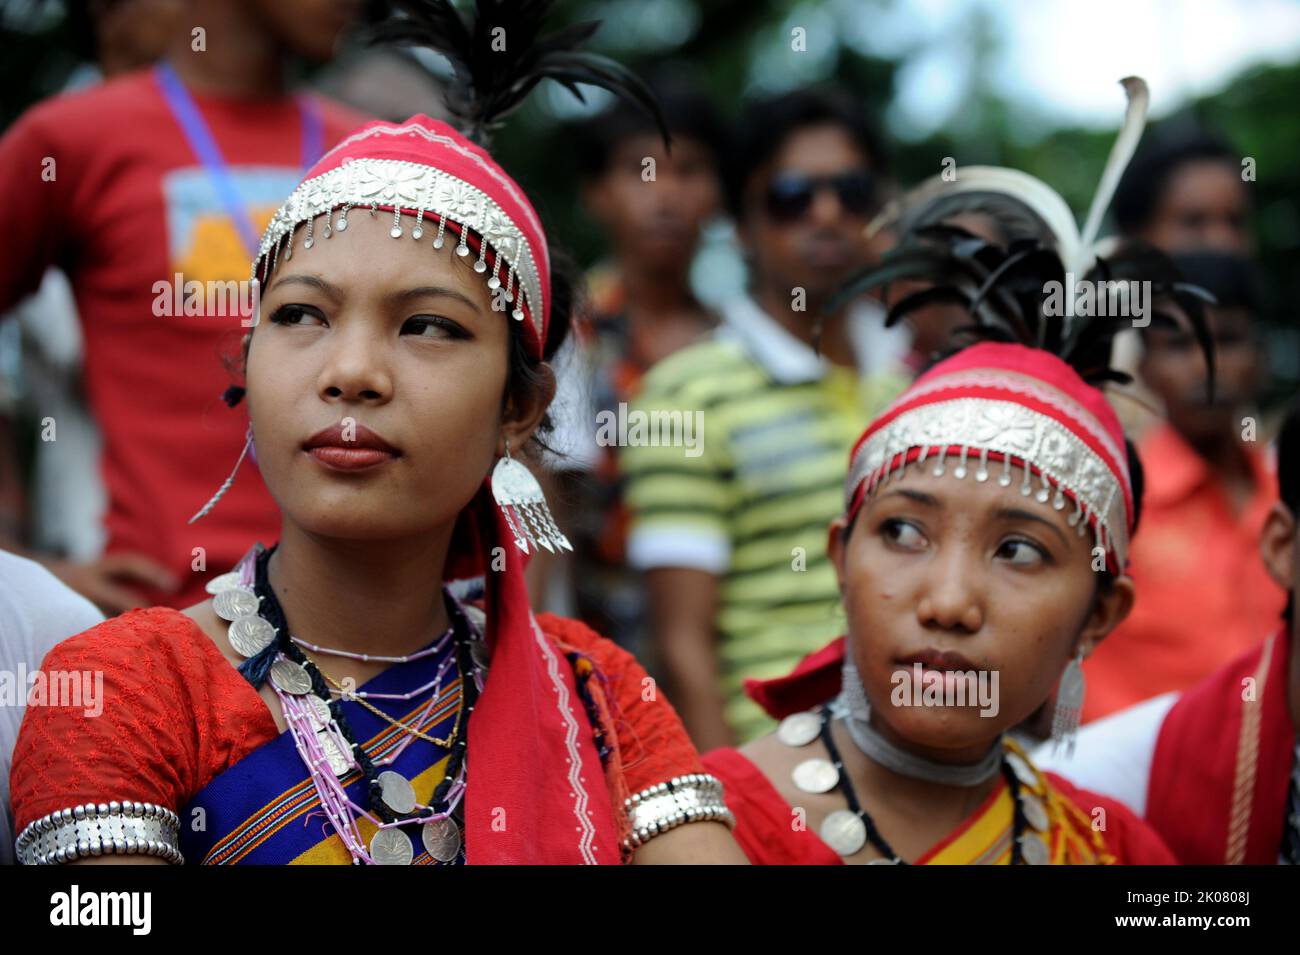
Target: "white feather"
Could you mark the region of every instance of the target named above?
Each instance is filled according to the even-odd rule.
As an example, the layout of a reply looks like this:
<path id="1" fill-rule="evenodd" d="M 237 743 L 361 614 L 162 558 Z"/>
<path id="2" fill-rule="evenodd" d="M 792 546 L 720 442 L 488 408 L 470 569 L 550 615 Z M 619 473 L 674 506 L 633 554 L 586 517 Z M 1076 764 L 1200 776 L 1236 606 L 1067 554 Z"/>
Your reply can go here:
<path id="1" fill-rule="evenodd" d="M 1094 262 L 1097 231 L 1125 169 L 1135 151 L 1145 125 L 1149 96 L 1147 84 L 1140 77 L 1128 77 L 1120 81 L 1128 98 L 1126 114 L 1095 192 L 1084 229 L 1080 231 L 1076 217 L 1060 194 L 1038 178 L 1016 169 L 991 166 L 957 166 L 954 179 L 947 179 L 941 174 L 931 177 L 885 208 L 866 228 L 870 236 L 938 198 L 965 192 L 993 192 L 1012 196 L 1036 213 L 1049 228 L 1066 270 L 1082 276 Z"/>

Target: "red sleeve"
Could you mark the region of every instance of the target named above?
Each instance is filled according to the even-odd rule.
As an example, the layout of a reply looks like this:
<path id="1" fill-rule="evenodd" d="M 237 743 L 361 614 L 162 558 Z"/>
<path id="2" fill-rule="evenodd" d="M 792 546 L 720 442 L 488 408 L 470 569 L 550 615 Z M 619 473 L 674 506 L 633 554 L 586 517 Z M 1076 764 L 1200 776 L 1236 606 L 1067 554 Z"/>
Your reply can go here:
<path id="1" fill-rule="evenodd" d="M 177 811 L 221 769 L 276 733 L 271 713 L 191 619 L 168 607 L 129 611 L 56 645 L 46 656 L 30 694 L 14 753 L 10 776 L 13 809 L 17 831 L 50 812 L 89 802 L 146 801 Z M 73 677 L 83 690 L 80 699 L 53 691 L 39 697 L 41 687 L 71 686 Z"/>
<path id="2" fill-rule="evenodd" d="M 1056 773 L 1045 772 L 1053 788 L 1068 798 L 1090 819 L 1094 818 L 1094 809 L 1104 809 L 1105 827 L 1102 834 L 1109 850 L 1120 865 L 1177 865 L 1178 860 L 1153 828 L 1138 817 L 1123 803 L 1091 791 L 1078 788 Z"/>
<path id="3" fill-rule="evenodd" d="M 548 635 L 590 658 L 606 690 L 628 792 L 633 793 L 680 775 L 704 772 L 703 764 L 675 709 L 632 655 L 577 621 L 548 614 L 537 616 L 539 624 Z"/>
<path id="4" fill-rule="evenodd" d="M 79 173 L 77 160 L 56 138 L 57 125 L 50 116 L 52 103 L 38 105 L 23 115 L 0 139 L 0 209 L 4 209 L 5 251 L 0 257 L 0 312 L 6 311 L 37 289 L 47 267 L 58 262 L 64 250 L 60 248 L 60 237 L 73 233 L 67 228 L 73 187 Z"/>
<path id="5" fill-rule="evenodd" d="M 377 118 L 356 110 L 334 99 L 316 94 L 311 94 L 320 108 L 323 121 L 326 149 L 331 148 L 348 135 Z"/>

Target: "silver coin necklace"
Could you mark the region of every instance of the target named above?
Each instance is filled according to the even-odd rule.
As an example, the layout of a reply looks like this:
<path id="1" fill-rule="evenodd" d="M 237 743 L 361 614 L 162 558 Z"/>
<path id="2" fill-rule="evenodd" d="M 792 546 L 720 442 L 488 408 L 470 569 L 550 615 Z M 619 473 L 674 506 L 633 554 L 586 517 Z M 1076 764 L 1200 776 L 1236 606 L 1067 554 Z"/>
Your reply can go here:
<path id="1" fill-rule="evenodd" d="M 331 697 L 322 673 L 291 637 L 284 612 L 270 584 L 266 570 L 273 548 L 261 551 L 256 557 L 251 591 L 237 586 L 226 587 L 237 596 L 219 595 L 232 611 L 265 626 L 249 633 L 248 648 L 262 654 L 279 656 L 266 672 L 278 688 L 310 701 L 323 719 L 336 727 L 351 753 L 327 751 L 333 769 L 340 775 L 355 765 L 366 779 L 365 791 L 368 808 L 385 824 L 375 832 L 368 847 L 371 859 L 377 864 L 409 865 L 414 857 L 414 842 L 405 830 L 407 823 L 420 826 L 420 838 L 428 854 L 442 864 L 456 861 L 465 845 L 460 825 L 452 813 L 457 807 L 449 797 L 457 786 L 463 793 L 469 717 L 478 696 L 480 664 L 476 645 L 478 636 L 454 599 L 447 600 L 454 630 L 452 652 L 456 655 L 461 685 L 462 714 L 450 747 L 445 772 L 427 807 L 419 807 L 409 779 L 391 770 L 380 772 L 362 748 L 344 716 L 340 700 L 331 705 Z"/>
<path id="2" fill-rule="evenodd" d="M 788 745 L 803 745 L 819 737 L 829 754 L 830 760 L 811 759 L 799 764 L 793 772 L 795 784 L 803 791 L 821 793 L 839 789 L 849 807 L 831 812 L 822 823 L 819 833 L 823 841 L 842 857 L 852 856 L 869 842 L 883 856 L 870 864 L 907 865 L 880 832 L 871 816 L 860 803 L 831 732 L 831 704 L 824 704 L 817 715 L 810 713 L 796 714 L 778 729 L 778 737 Z M 1005 758 L 1000 766 L 1009 787 L 1013 808 L 1013 817 L 1010 865 L 1025 865 L 1022 839 L 1027 827 L 1024 804 L 1020 796 L 1020 780 L 1012 765 Z"/>

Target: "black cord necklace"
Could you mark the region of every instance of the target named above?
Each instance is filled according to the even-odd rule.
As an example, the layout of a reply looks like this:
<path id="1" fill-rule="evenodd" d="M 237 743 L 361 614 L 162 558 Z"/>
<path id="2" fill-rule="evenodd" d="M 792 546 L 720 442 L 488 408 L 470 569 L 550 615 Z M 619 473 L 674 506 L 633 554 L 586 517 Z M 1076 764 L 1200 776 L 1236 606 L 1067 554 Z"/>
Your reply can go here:
<path id="1" fill-rule="evenodd" d="M 344 716 L 341 699 L 333 699 L 323 674 L 291 638 L 286 616 L 269 582 L 268 567 L 270 556 L 277 548 L 273 547 L 258 554 L 255 564 L 254 592 L 260 599 L 259 614 L 276 629 L 275 649 L 305 669 L 311 680 L 313 693 L 326 702 L 340 732 L 349 745 L 366 782 L 367 808 L 387 824 L 402 818 L 415 822 L 446 810 L 446 795 L 460 773 L 466 757 L 469 719 L 478 697 L 477 683 L 473 678 L 474 664 L 470 648 L 471 626 L 455 601 L 448 596 L 446 601 L 454 632 L 453 641 L 462 693 L 460 705 L 463 710 L 450 750 L 445 774 L 435 789 L 429 809 L 398 816 L 384 803 L 377 769 L 364 750 Z"/>
<path id="2" fill-rule="evenodd" d="M 867 838 L 885 859 L 900 865 L 909 865 L 893 849 L 880 832 L 870 814 L 861 806 L 838 748 L 832 737 L 830 705 L 825 703 L 820 710 L 821 719 L 820 738 L 826 748 L 832 764 L 839 770 L 837 787 L 844 796 L 850 811 L 859 818 L 865 827 Z M 1011 856 L 1010 865 L 1023 865 L 1024 861 L 1021 849 L 1021 838 L 1027 825 L 1020 798 L 1020 781 L 1004 757 L 1001 764 L 1001 769 L 1007 781 L 1013 805 Z"/>

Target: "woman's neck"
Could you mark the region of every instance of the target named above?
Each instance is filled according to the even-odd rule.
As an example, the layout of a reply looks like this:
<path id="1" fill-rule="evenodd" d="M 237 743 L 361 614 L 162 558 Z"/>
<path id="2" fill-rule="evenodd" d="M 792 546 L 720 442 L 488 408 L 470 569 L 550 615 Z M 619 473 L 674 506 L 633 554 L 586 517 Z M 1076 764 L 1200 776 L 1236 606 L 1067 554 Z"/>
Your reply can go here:
<path id="1" fill-rule="evenodd" d="M 985 782 L 972 786 L 956 786 L 907 776 L 885 767 L 864 754 L 852 741 L 842 726 L 836 726 L 838 743 L 841 732 L 845 744 L 840 746 L 846 769 L 860 793 L 868 793 L 861 798 L 865 805 L 884 803 L 892 807 L 920 809 L 926 817 L 942 820 L 954 826 L 977 808 L 998 785 L 1003 776 L 998 772 Z M 987 754 L 991 741 L 965 752 L 936 752 L 927 748 L 920 748 L 900 737 L 878 720 L 874 709 L 871 716 L 871 726 L 894 745 L 924 758 L 947 763 L 974 764 Z"/>
<path id="2" fill-rule="evenodd" d="M 388 656 L 403 656 L 425 647 L 450 626 L 442 594 L 441 582 L 452 529 L 408 539 L 361 541 L 319 537 L 285 521 L 279 543 L 268 564 L 268 578 L 295 637 L 329 649 Z"/>

